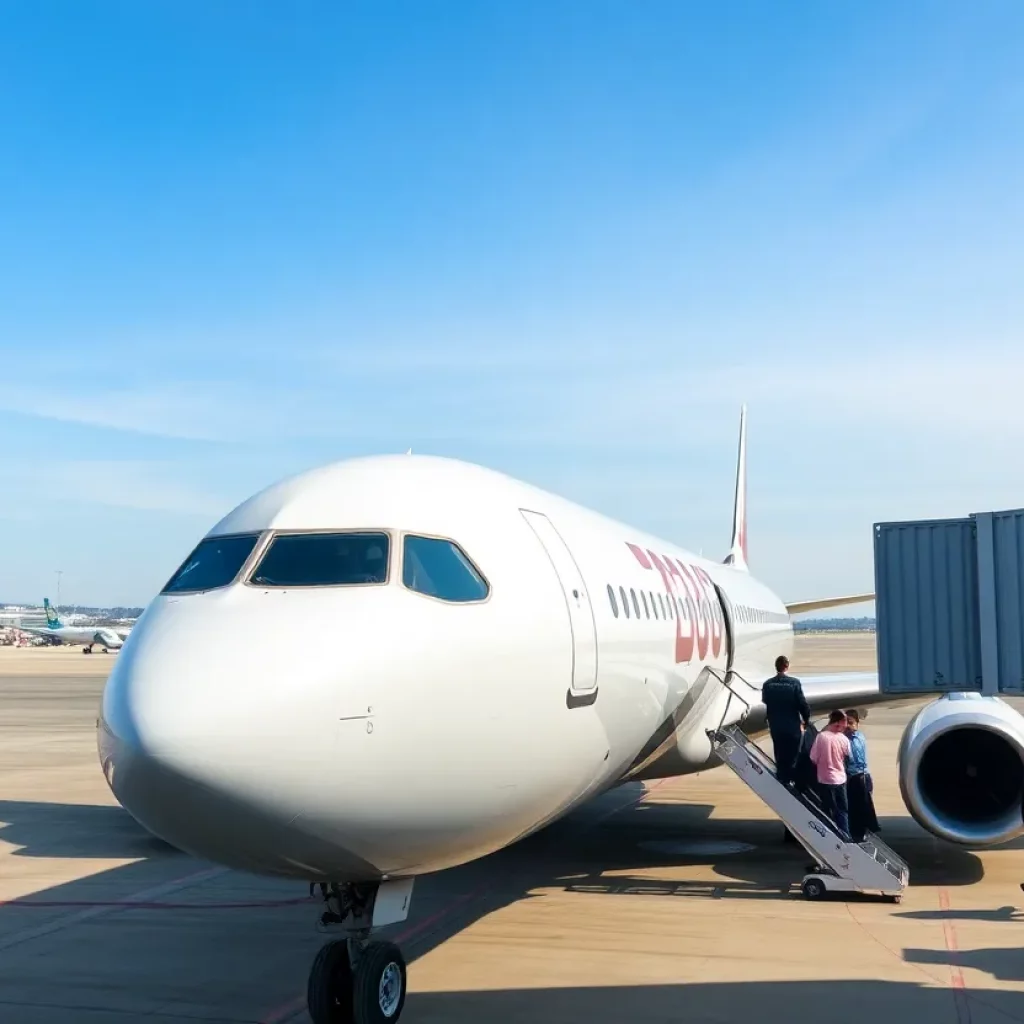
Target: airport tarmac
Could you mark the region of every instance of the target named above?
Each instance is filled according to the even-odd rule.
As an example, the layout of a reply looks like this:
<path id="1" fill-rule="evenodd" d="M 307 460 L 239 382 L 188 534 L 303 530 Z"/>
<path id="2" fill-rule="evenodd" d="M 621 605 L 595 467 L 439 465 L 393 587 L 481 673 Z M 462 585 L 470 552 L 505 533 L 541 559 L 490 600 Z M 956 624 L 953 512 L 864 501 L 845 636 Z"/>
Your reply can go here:
<path id="1" fill-rule="evenodd" d="M 911 862 L 912 883 L 901 905 L 864 898 L 808 904 L 797 891 L 807 855 L 781 842 L 781 825 L 727 769 L 612 792 L 536 836 L 483 861 L 418 881 L 410 921 L 394 930 L 409 959 L 409 995 L 402 1022 L 552 1022 L 609 1024 L 628 1021 L 784 1024 L 815 1014 L 834 1022 L 977 1024 L 1024 1020 L 1023 906 L 1024 842 L 974 854 L 933 840 L 909 819 L 900 800 L 895 773 L 896 744 L 913 708 L 873 711 L 865 722 L 883 837 Z M 301 885 L 246 876 L 189 858 L 148 836 L 114 803 L 96 763 L 94 725 L 103 679 L 116 655 L 84 657 L 78 649 L 0 649 L 0 1021 L 12 1024 L 168 1024 L 185 1021 L 296 1024 L 307 1021 L 303 995 L 309 965 L 323 939 L 314 928 L 318 908 Z M 874 667 L 873 635 L 798 637 L 794 673 Z"/>

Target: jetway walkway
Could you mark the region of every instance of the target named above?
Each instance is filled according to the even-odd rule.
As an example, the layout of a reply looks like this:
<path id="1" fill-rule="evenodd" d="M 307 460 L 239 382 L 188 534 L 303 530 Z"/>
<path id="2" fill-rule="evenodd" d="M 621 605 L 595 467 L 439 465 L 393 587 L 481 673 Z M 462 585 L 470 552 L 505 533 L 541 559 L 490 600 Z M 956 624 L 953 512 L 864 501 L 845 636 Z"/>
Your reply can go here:
<path id="1" fill-rule="evenodd" d="M 909 868 L 905 861 L 872 833 L 858 843 L 845 833 L 829 818 L 813 794 L 802 793 L 777 779 L 775 762 L 742 730 L 742 722 L 751 705 L 730 683 L 736 676 L 720 677 L 716 678 L 747 708 L 739 722 L 707 731 L 715 752 L 755 794 L 775 813 L 814 860 L 815 869 L 803 877 L 802 890 L 807 899 L 817 899 L 832 891 L 881 892 L 899 902 L 909 880 Z"/>

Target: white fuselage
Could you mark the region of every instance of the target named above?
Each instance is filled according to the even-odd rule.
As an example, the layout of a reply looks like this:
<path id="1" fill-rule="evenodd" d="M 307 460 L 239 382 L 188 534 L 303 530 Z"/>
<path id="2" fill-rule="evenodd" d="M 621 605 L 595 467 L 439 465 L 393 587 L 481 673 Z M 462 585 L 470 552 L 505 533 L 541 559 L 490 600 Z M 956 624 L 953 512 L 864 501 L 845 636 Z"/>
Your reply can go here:
<path id="1" fill-rule="evenodd" d="M 253 553 L 231 585 L 198 593 L 160 595 L 151 603 L 126 643 L 105 691 L 99 734 L 101 761 L 115 795 L 143 825 L 184 850 L 242 869 L 313 879 L 354 880 L 421 874 L 483 856 L 545 825 L 589 797 L 624 780 L 682 774 L 714 764 L 706 729 L 739 719 L 743 706 L 705 670 L 733 670 L 759 687 L 778 655 L 792 653 L 792 628 L 783 602 L 746 572 L 718 564 L 501 474 L 446 459 L 400 456 L 347 461 L 276 484 L 237 507 L 210 535 L 260 534 Z M 391 556 L 386 584 L 274 589 L 247 580 L 277 532 L 387 530 Z M 489 584 L 486 599 L 462 604 L 425 596 L 403 585 L 403 539 L 407 534 L 452 539 L 469 557 Z M 294 627 L 311 640 L 301 646 L 278 644 L 273 638 Z"/>

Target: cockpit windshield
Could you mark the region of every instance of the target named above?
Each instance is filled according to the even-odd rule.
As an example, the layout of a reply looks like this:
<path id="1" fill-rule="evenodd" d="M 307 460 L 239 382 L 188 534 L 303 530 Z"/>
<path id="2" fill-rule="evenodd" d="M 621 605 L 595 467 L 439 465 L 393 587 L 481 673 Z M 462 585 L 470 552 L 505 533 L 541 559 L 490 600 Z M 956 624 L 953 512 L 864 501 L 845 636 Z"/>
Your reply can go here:
<path id="1" fill-rule="evenodd" d="M 388 582 L 389 534 L 381 532 L 338 532 L 278 535 L 273 539 L 250 578 L 251 584 L 266 587 L 313 587 L 382 584 Z"/>
<path id="2" fill-rule="evenodd" d="M 167 594 L 205 591 L 226 586 L 234 580 L 257 542 L 259 534 L 208 537 L 201 541 L 164 587 L 162 593 Z"/>
<path id="3" fill-rule="evenodd" d="M 423 536 L 407 535 L 404 540 L 403 583 L 410 590 L 445 601 L 455 603 L 466 603 L 484 600 L 488 596 L 489 586 L 460 547 L 450 540 Z"/>

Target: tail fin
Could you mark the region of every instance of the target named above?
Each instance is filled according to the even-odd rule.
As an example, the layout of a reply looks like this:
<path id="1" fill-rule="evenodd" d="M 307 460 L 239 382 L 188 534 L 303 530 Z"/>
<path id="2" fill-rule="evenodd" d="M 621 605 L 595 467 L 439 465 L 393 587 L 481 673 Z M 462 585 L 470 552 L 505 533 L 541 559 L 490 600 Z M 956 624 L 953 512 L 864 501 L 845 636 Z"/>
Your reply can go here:
<path id="1" fill-rule="evenodd" d="M 48 598 L 44 598 L 44 607 L 46 614 L 47 625 L 53 628 L 58 628 L 62 625 L 55 609 L 51 606 Z"/>
<path id="2" fill-rule="evenodd" d="M 748 571 L 747 552 L 746 476 L 746 405 L 741 410 L 734 507 L 733 532 L 730 551 L 723 563 L 743 571 Z"/>

